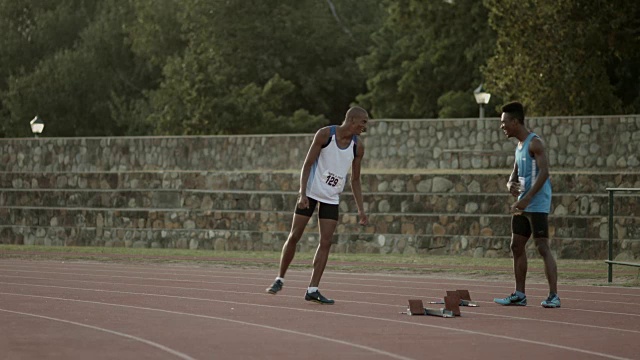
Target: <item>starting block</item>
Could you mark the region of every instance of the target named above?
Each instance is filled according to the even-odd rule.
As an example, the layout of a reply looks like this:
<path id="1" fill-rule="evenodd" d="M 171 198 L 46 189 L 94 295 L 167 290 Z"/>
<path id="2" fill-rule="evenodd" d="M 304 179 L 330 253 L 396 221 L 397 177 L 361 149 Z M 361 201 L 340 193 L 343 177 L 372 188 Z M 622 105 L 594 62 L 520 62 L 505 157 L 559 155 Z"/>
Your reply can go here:
<path id="1" fill-rule="evenodd" d="M 452 318 L 456 316 L 460 316 L 459 303 L 459 297 L 455 297 L 451 298 L 447 296 L 444 300 L 445 308 L 435 309 L 425 308 L 422 300 L 408 300 L 409 304 L 406 314 L 411 315 L 422 315 L 437 316 L 447 318 Z"/>
<path id="2" fill-rule="evenodd" d="M 459 299 L 459 306 L 478 307 L 478 304 L 472 301 L 471 298 L 470 294 L 468 290 L 457 290 L 455 291 L 447 291 L 447 297 L 453 297 L 457 296 Z M 429 304 L 443 304 L 447 301 L 445 300 L 446 301 L 441 301 L 429 302 Z"/>

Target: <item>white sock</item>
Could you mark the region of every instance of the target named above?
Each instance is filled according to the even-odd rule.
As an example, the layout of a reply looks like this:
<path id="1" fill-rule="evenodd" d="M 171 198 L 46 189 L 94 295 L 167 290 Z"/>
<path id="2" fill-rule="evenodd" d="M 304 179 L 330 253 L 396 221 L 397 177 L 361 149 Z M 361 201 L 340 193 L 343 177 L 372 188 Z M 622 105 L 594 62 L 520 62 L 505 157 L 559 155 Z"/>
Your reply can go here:
<path id="1" fill-rule="evenodd" d="M 284 283 L 284 278 L 277 276 L 279 277 L 276 277 L 275 281 L 276 279 L 276 281 L 279 280 L 283 283 Z"/>
<path id="2" fill-rule="evenodd" d="M 307 292 L 310 293 L 314 293 L 312 292 L 318 291 L 318 287 L 308 287 L 308 288 Z"/>

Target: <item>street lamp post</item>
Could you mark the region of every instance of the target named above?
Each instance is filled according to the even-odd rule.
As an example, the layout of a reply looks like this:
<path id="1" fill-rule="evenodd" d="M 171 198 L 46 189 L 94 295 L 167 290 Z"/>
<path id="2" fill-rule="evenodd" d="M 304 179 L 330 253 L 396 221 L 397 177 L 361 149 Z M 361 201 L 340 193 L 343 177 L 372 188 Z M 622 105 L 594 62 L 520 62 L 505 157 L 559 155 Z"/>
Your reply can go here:
<path id="1" fill-rule="evenodd" d="M 38 134 L 41 134 L 44 128 L 44 121 L 36 115 L 31 121 L 30 124 L 32 132 L 36 138 L 38 138 Z"/>
<path id="2" fill-rule="evenodd" d="M 482 119 L 484 118 L 484 105 L 488 104 L 491 96 L 491 94 L 486 92 L 483 87 L 483 84 L 480 84 L 474 91 L 474 95 L 476 102 L 479 106 L 479 118 Z"/>

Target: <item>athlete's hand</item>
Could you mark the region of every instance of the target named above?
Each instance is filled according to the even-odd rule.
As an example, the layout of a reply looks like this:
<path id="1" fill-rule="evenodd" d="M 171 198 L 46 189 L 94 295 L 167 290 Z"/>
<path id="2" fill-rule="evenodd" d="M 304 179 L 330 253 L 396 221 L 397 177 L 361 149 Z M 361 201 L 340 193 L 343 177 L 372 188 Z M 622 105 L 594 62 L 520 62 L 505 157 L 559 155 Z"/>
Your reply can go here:
<path id="1" fill-rule="evenodd" d="M 297 205 L 298 208 L 301 209 L 305 209 L 309 208 L 309 201 L 307 196 L 303 194 L 299 194 Z"/>
<path id="2" fill-rule="evenodd" d="M 513 214 L 520 215 L 529 204 L 531 200 L 525 197 L 517 201 L 512 205 L 510 210 Z"/>
<path id="3" fill-rule="evenodd" d="M 520 194 L 520 183 L 516 181 L 511 181 L 507 183 L 507 187 L 509 191 L 514 197 L 518 197 Z"/>
<path id="4" fill-rule="evenodd" d="M 368 218 L 366 214 L 364 212 L 359 214 L 360 221 L 359 219 L 359 225 L 364 226 L 369 224 Z"/>

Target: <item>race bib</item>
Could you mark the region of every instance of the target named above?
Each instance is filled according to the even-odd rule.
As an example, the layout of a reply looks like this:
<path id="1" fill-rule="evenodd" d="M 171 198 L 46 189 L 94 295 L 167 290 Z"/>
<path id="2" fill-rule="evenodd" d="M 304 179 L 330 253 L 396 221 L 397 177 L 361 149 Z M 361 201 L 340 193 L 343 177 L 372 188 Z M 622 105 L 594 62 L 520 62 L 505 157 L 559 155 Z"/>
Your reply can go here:
<path id="1" fill-rule="evenodd" d="M 342 177 L 329 171 L 326 171 L 323 175 L 324 182 L 329 186 L 333 188 L 339 188 L 343 185 L 344 179 L 344 177 Z"/>

